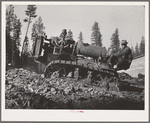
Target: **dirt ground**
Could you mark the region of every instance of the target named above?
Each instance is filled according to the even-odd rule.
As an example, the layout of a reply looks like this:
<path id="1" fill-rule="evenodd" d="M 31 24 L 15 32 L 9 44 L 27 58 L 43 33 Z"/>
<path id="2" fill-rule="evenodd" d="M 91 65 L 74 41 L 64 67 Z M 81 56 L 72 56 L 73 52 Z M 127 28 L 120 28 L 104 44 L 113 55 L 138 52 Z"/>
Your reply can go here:
<path id="1" fill-rule="evenodd" d="M 76 81 L 72 78 L 57 78 L 45 79 L 43 75 L 44 74 L 38 74 L 32 71 L 29 71 L 22 68 L 11 68 L 6 71 L 5 78 L 5 108 L 8 109 L 93 109 L 98 110 L 102 109 L 111 110 L 144 110 L 144 76 L 145 75 L 141 74 L 136 78 L 134 78 L 129 75 L 125 73 L 120 73 L 120 78 L 126 82 L 128 78 L 132 84 L 127 84 L 123 86 L 119 92 L 115 91 L 105 91 L 104 89 L 91 85 L 86 84 L 86 79 L 81 79 L 78 81 Z"/>

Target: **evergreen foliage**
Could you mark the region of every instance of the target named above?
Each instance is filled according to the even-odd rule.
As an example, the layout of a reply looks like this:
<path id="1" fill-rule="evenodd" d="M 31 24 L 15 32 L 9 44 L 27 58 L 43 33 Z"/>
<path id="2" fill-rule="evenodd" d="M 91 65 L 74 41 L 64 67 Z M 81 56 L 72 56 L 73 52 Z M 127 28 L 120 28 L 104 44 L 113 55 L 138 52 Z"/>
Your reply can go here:
<path id="1" fill-rule="evenodd" d="M 29 57 L 26 55 L 30 54 L 26 52 L 30 52 L 29 46 L 29 42 L 27 34 L 28 34 L 29 27 L 32 21 L 32 19 L 36 17 L 37 16 L 36 13 L 36 9 L 37 9 L 36 5 L 28 5 L 27 7 L 27 11 L 26 9 L 25 13 L 27 16 L 26 20 L 25 18 L 24 21 L 25 22 L 29 23 L 27 24 L 27 28 L 25 36 L 23 43 L 21 55 L 21 63 L 24 64 L 26 63 L 26 60 L 24 59 L 28 59 L 25 57 Z"/>
<path id="2" fill-rule="evenodd" d="M 31 33 L 32 41 L 32 45 L 31 52 L 33 52 L 33 48 L 35 44 L 35 39 L 37 35 L 44 35 L 45 33 L 44 29 L 45 30 L 44 24 L 43 24 L 41 16 L 37 19 L 39 20 L 36 20 L 32 27 L 32 35 Z"/>
<path id="3" fill-rule="evenodd" d="M 98 26 L 98 24 L 96 21 L 92 27 L 92 31 L 91 38 L 92 45 L 102 46 L 102 36 L 100 32 L 100 30 Z"/>
<path id="4" fill-rule="evenodd" d="M 111 47 L 113 50 L 114 48 L 116 52 L 118 52 L 120 48 L 120 42 L 119 37 L 118 30 L 117 27 L 115 31 L 112 35 L 111 40 Z"/>
<path id="5" fill-rule="evenodd" d="M 135 50 L 132 46 L 131 49 L 132 53 L 134 58 L 140 56 L 140 55 L 144 55 L 145 53 L 145 38 L 142 36 L 140 44 L 136 43 Z"/>
<path id="6" fill-rule="evenodd" d="M 78 38 L 81 43 L 83 43 L 83 35 L 81 31 L 79 34 L 79 37 Z"/>
<path id="7" fill-rule="evenodd" d="M 28 22 L 27 28 L 24 41 L 23 44 L 22 50 L 22 54 L 25 54 L 26 51 L 24 50 L 26 49 L 25 46 L 25 45 L 30 43 L 26 42 L 27 41 L 29 41 L 25 39 L 27 39 L 27 35 L 28 33 L 29 27 L 32 21 L 31 20 L 37 16 L 36 13 L 36 9 L 37 9 L 36 5 L 28 5 L 27 7 L 27 11 L 26 9 L 25 14 L 29 17 L 25 19 L 24 18 L 24 22 Z M 29 52 L 29 49 L 28 50 Z"/>
<path id="8" fill-rule="evenodd" d="M 140 46 L 140 55 L 145 54 L 145 39 L 142 35 Z"/>
<path id="9" fill-rule="evenodd" d="M 21 27 L 21 23 L 20 21 L 14 13 L 14 7 L 13 5 L 9 5 L 6 9 L 6 64 L 11 63 L 13 67 L 14 66 L 19 65 L 20 56 L 19 58 L 20 51 L 19 48 L 20 47 L 20 43 Z"/>
<path id="10" fill-rule="evenodd" d="M 135 56 L 139 56 L 140 55 L 138 43 L 136 43 L 135 50 Z"/>
<path id="11" fill-rule="evenodd" d="M 136 43 L 135 49 L 133 53 L 133 56 L 136 57 L 142 55 L 146 54 L 145 53 L 145 38 L 142 36 L 140 44 L 138 46 L 138 43 Z"/>

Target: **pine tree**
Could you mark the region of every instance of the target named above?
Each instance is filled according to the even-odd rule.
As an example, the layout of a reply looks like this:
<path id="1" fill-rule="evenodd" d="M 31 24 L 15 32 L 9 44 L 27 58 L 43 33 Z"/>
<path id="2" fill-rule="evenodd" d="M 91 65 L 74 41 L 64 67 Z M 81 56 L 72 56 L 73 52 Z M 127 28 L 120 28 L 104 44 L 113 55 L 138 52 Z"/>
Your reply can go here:
<path id="1" fill-rule="evenodd" d="M 13 27 L 13 36 L 12 41 L 13 39 L 12 50 L 12 64 L 15 65 L 15 64 L 18 65 L 19 63 L 19 56 L 18 58 L 20 51 L 19 50 L 20 44 L 20 40 L 21 30 L 21 26 L 22 26 L 19 18 L 18 20 L 16 15 L 14 16 Z"/>
<path id="2" fill-rule="evenodd" d="M 20 50 L 19 52 L 20 43 L 21 27 L 21 23 L 19 19 L 17 19 L 17 17 L 14 13 L 14 6 L 10 5 L 6 10 L 6 56 L 7 60 L 6 58 L 7 64 L 9 60 L 9 64 L 10 62 L 13 66 L 18 65 L 19 65 L 19 54 Z"/>
<path id="3" fill-rule="evenodd" d="M 78 38 L 81 43 L 83 43 L 83 35 L 81 31 Z"/>
<path id="4" fill-rule="evenodd" d="M 68 38 L 72 40 L 73 40 L 73 34 L 71 30 L 69 28 L 68 34 L 67 32 L 66 38 Z"/>
<path id="5" fill-rule="evenodd" d="M 24 46 L 27 44 L 29 43 L 25 41 L 29 41 L 25 39 L 29 38 L 27 36 L 29 27 L 32 21 L 30 21 L 38 15 L 34 15 L 36 14 L 36 9 L 37 9 L 36 5 L 29 5 L 28 4 L 27 9 L 25 12 L 28 17 L 29 18 L 24 19 L 24 22 L 28 22 L 27 28 L 24 41 L 23 44 L 22 50 L 22 54 L 24 54 Z"/>
<path id="6" fill-rule="evenodd" d="M 12 59 L 12 48 L 11 50 L 12 44 L 12 35 L 13 25 L 14 11 L 14 6 L 10 5 L 9 5 L 6 10 L 6 59 L 7 57 L 6 61 L 7 65 L 9 63 L 11 63 Z"/>
<path id="7" fill-rule="evenodd" d="M 136 43 L 135 50 L 135 56 L 139 56 L 140 52 L 139 54 L 139 48 L 138 43 Z"/>
<path id="8" fill-rule="evenodd" d="M 102 46 L 102 36 L 99 30 L 98 24 L 96 21 L 92 27 L 92 32 L 91 39 L 92 45 Z"/>
<path id="9" fill-rule="evenodd" d="M 26 9 L 25 14 L 29 17 L 25 19 L 24 18 L 24 22 L 28 22 L 27 27 L 27 28 L 25 36 L 23 43 L 21 55 L 21 64 L 27 63 L 25 61 L 25 59 L 28 59 L 25 57 L 29 57 L 27 55 L 30 53 L 25 53 L 31 50 L 25 48 L 29 48 L 29 42 L 27 34 L 28 34 L 29 27 L 32 21 L 31 20 L 37 16 L 36 13 L 36 9 L 37 9 L 36 5 L 28 5 L 27 7 L 27 11 Z"/>
<path id="10" fill-rule="evenodd" d="M 45 33 L 44 30 L 45 28 L 43 23 L 42 20 L 41 15 L 36 22 L 35 20 L 35 22 L 32 27 L 32 36 L 36 35 L 37 34 L 41 34 Z"/>
<path id="11" fill-rule="evenodd" d="M 44 31 L 45 28 L 44 25 L 42 21 L 42 19 L 40 16 L 37 21 L 36 20 L 32 27 L 32 47 L 31 52 L 33 52 L 33 47 L 35 43 L 35 40 L 34 40 L 36 36 L 36 35 L 41 34 L 42 36 L 45 32 Z"/>
<path id="12" fill-rule="evenodd" d="M 140 46 L 140 52 L 141 56 L 143 54 L 145 54 L 145 39 L 142 35 Z"/>
<path id="13" fill-rule="evenodd" d="M 133 47 L 131 47 L 131 49 L 133 57 L 135 57 L 135 52 Z"/>
<path id="14" fill-rule="evenodd" d="M 117 27 L 115 31 L 112 35 L 111 40 L 111 47 L 112 49 L 116 49 L 116 52 L 118 52 L 120 48 L 120 42 L 119 37 L 118 30 Z"/>

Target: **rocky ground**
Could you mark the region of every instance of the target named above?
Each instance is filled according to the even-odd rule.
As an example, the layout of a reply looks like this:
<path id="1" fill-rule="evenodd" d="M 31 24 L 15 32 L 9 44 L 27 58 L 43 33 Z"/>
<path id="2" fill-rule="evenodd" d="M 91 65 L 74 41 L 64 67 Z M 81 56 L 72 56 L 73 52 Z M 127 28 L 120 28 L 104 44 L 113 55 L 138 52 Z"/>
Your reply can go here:
<path id="1" fill-rule="evenodd" d="M 86 79 L 82 79 L 78 81 L 76 81 L 72 78 L 57 78 L 45 79 L 43 75 L 44 74 L 36 74 L 38 73 L 28 71 L 21 68 L 17 68 L 19 69 L 10 69 L 6 71 L 5 78 L 5 108 L 8 109 L 110 109 L 108 110 L 112 109 L 139 110 L 143 110 L 144 108 L 144 87 L 140 85 L 144 85 L 144 75 L 140 74 L 137 78 L 133 78 L 127 74 L 125 73 L 120 73 L 120 77 L 124 82 L 128 82 L 126 81 L 130 79 L 133 86 L 131 86 L 128 84 L 122 88 L 120 92 L 110 91 L 106 92 L 98 87 L 90 85 L 85 84 Z M 137 83 L 140 83 L 138 86 Z"/>

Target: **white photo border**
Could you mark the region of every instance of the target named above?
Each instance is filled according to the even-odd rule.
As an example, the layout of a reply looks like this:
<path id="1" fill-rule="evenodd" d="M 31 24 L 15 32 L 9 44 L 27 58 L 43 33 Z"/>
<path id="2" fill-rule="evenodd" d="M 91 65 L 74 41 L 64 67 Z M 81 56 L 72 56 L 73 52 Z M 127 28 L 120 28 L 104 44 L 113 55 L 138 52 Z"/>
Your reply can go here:
<path id="1" fill-rule="evenodd" d="M 115 122 L 120 121 L 126 122 L 131 121 L 131 122 L 135 121 L 139 122 L 148 121 L 149 119 L 149 2 L 97 2 L 47 2 L 38 2 L 40 1 L 35 2 L 35 1 L 31 2 L 27 1 L 28 2 L 22 1 L 3 1 L 1 5 L 2 5 L 1 12 L 1 20 L 2 24 L 1 33 L 2 38 L 1 43 L 1 57 L 2 55 L 1 61 L 2 65 L 1 66 L 1 88 L 2 92 L 1 99 L 1 120 L 4 121 L 73 121 L 93 121 L 91 122 L 98 121 L 96 122 L 104 121 L 102 122 L 108 121 L 112 121 L 110 122 L 117 121 Z M 73 113 L 69 110 L 15 110 L 11 110 L 5 109 L 5 75 L 6 53 L 5 45 L 6 47 L 5 40 L 5 17 L 6 5 L 11 5 L 9 4 L 16 5 L 27 5 L 31 4 L 40 5 L 82 5 L 80 4 L 87 5 L 131 5 L 135 6 L 138 5 L 144 5 L 145 7 L 145 39 L 146 43 L 145 52 L 145 110 L 81 110 L 85 113 Z"/>

